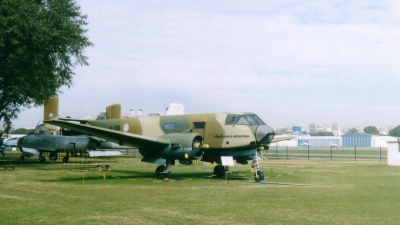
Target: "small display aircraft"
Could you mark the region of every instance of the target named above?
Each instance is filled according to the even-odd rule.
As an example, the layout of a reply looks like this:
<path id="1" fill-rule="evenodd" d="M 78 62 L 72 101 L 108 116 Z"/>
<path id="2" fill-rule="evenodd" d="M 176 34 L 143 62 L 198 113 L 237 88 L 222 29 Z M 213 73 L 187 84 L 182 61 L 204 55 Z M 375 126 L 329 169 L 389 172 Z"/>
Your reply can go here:
<path id="1" fill-rule="evenodd" d="M 40 162 L 44 163 L 46 160 L 42 153 L 49 152 L 49 160 L 56 161 L 60 152 L 66 153 L 66 155 L 63 159 L 63 162 L 68 162 L 69 160 L 70 154 L 78 154 L 82 155 L 83 153 L 92 150 L 100 151 L 98 150 L 103 149 L 122 149 L 126 147 L 115 144 L 96 137 L 92 137 L 81 135 L 68 136 L 56 135 L 51 134 L 50 131 L 45 129 L 43 125 L 38 125 L 34 131 L 27 135 L 18 139 L 16 144 L 20 149 L 23 153 L 30 153 L 35 155 L 39 155 Z M 112 152 L 107 155 L 121 155 L 120 151 L 108 151 L 106 152 Z M 19 159 L 23 161 L 26 154 L 22 154 Z"/>
<path id="2" fill-rule="evenodd" d="M 120 105 L 116 104 L 107 108 L 107 119 L 97 120 L 78 120 L 66 118 L 49 119 L 43 122 L 65 128 L 91 136 L 95 136 L 122 145 L 136 147 L 143 157 L 141 162 L 146 162 L 159 164 L 155 172 L 156 178 L 166 179 L 177 159 L 182 164 L 192 164 L 192 160 L 199 160 L 219 164 L 214 167 L 214 175 L 219 176 L 224 175 L 228 168 L 222 165 L 221 156 L 231 156 L 237 163 L 246 165 L 249 159 L 253 161 L 251 165 L 254 170 L 254 178 L 257 182 L 265 179 L 259 167 L 260 150 L 266 149 L 270 143 L 285 140 L 292 139 L 292 136 L 276 137 L 272 128 L 267 125 L 254 113 L 222 113 L 183 115 L 160 115 L 141 117 L 120 118 L 114 111 L 120 112 Z"/>
<path id="3" fill-rule="evenodd" d="M 82 154 L 87 152 L 92 153 L 90 150 L 101 151 L 102 155 L 112 156 L 113 155 L 122 155 L 118 150 L 127 148 L 100 138 L 82 135 L 65 135 L 66 132 L 59 131 L 59 127 L 43 124 L 41 124 L 36 127 L 34 131 L 25 136 L 7 140 L 3 142 L 0 149 L 0 153 L 4 155 L 4 152 L 7 147 L 17 147 L 22 153 L 19 160 L 24 161 L 26 156 L 39 155 L 39 160 L 44 163 L 46 159 L 43 153 L 49 152 L 49 160 L 57 161 L 59 152 L 67 153 L 63 160 L 64 163 L 69 161 L 70 154 Z M 58 115 L 58 99 L 56 96 L 45 101 L 44 106 L 44 119 L 56 118 Z M 108 151 L 104 149 L 109 149 Z"/>

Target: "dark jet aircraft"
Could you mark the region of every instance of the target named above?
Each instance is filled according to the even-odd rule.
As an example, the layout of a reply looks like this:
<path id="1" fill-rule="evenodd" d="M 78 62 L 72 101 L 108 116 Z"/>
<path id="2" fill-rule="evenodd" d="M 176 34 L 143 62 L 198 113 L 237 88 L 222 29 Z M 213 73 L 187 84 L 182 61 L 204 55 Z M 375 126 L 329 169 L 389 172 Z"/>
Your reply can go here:
<path id="1" fill-rule="evenodd" d="M 45 162 L 46 160 L 42 153 L 49 152 L 49 159 L 54 161 L 58 159 L 58 152 L 65 152 L 66 156 L 63 158 L 63 162 L 68 162 L 70 154 L 82 154 L 90 150 L 109 149 L 121 149 L 125 147 L 104 140 L 99 138 L 81 135 L 74 136 L 70 136 L 54 135 L 49 131 L 45 129 L 43 125 L 39 125 L 33 132 L 23 137 L 19 138 L 16 145 L 19 147 L 22 152 L 29 153 L 38 153 L 40 162 Z M 120 151 L 106 151 L 108 152 L 115 153 L 112 155 L 120 155 Z M 21 161 L 25 160 L 24 159 L 24 153 L 20 157 Z"/>
<path id="2" fill-rule="evenodd" d="M 58 159 L 58 153 L 62 152 L 67 154 L 63 159 L 63 162 L 68 162 L 70 154 L 82 154 L 91 150 L 101 150 L 103 154 L 108 156 L 113 155 L 121 155 L 121 153 L 116 150 L 127 148 L 127 147 L 118 145 L 100 138 L 82 135 L 65 135 L 69 131 L 60 131 L 58 127 L 52 126 L 48 124 L 37 125 L 35 130 L 29 134 L 23 137 L 7 140 L 2 143 L 0 151 L 4 155 L 4 150 L 8 147 L 17 147 L 24 153 L 19 157 L 22 162 L 26 156 L 39 155 L 40 162 L 45 162 L 46 160 L 44 153 L 49 152 L 49 159 L 54 161 Z M 52 119 L 58 117 L 58 99 L 56 96 L 45 101 L 44 106 L 44 119 Z M 116 149 L 113 151 L 105 151 L 105 149 Z"/>

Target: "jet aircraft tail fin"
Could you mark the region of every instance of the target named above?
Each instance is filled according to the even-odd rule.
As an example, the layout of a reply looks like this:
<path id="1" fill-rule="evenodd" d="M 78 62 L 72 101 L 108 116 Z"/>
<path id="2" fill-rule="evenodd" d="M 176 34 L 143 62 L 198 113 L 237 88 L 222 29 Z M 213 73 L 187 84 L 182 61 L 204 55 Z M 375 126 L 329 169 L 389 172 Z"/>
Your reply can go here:
<path id="1" fill-rule="evenodd" d="M 58 118 L 59 100 L 57 96 L 45 100 L 44 105 L 44 107 L 43 120 L 49 120 Z M 59 128 L 59 127 L 48 124 L 45 124 L 45 128 L 49 130 L 58 130 Z"/>

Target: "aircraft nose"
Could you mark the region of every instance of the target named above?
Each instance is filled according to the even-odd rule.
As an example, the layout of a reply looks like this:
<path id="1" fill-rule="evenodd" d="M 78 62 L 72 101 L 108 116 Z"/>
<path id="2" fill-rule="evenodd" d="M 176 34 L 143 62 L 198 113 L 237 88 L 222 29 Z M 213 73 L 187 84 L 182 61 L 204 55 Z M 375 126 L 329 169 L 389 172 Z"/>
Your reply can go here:
<path id="1" fill-rule="evenodd" d="M 272 140 L 275 135 L 275 134 L 272 128 L 267 125 L 259 125 L 256 131 L 256 140 L 258 144 L 263 145 L 268 145 Z"/>

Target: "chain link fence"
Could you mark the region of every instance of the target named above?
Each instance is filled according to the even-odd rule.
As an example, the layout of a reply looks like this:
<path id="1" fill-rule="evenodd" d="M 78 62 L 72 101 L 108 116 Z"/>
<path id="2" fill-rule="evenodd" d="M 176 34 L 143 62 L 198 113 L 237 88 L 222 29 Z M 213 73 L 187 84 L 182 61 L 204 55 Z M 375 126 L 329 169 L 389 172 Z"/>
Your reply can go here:
<path id="1" fill-rule="evenodd" d="M 316 159 L 339 160 L 350 160 L 354 161 L 361 160 L 383 161 L 387 161 L 387 148 L 379 147 L 380 148 L 362 147 L 312 147 L 308 146 L 304 147 L 277 146 L 275 146 L 266 151 L 262 151 L 263 156 L 272 159 Z"/>

